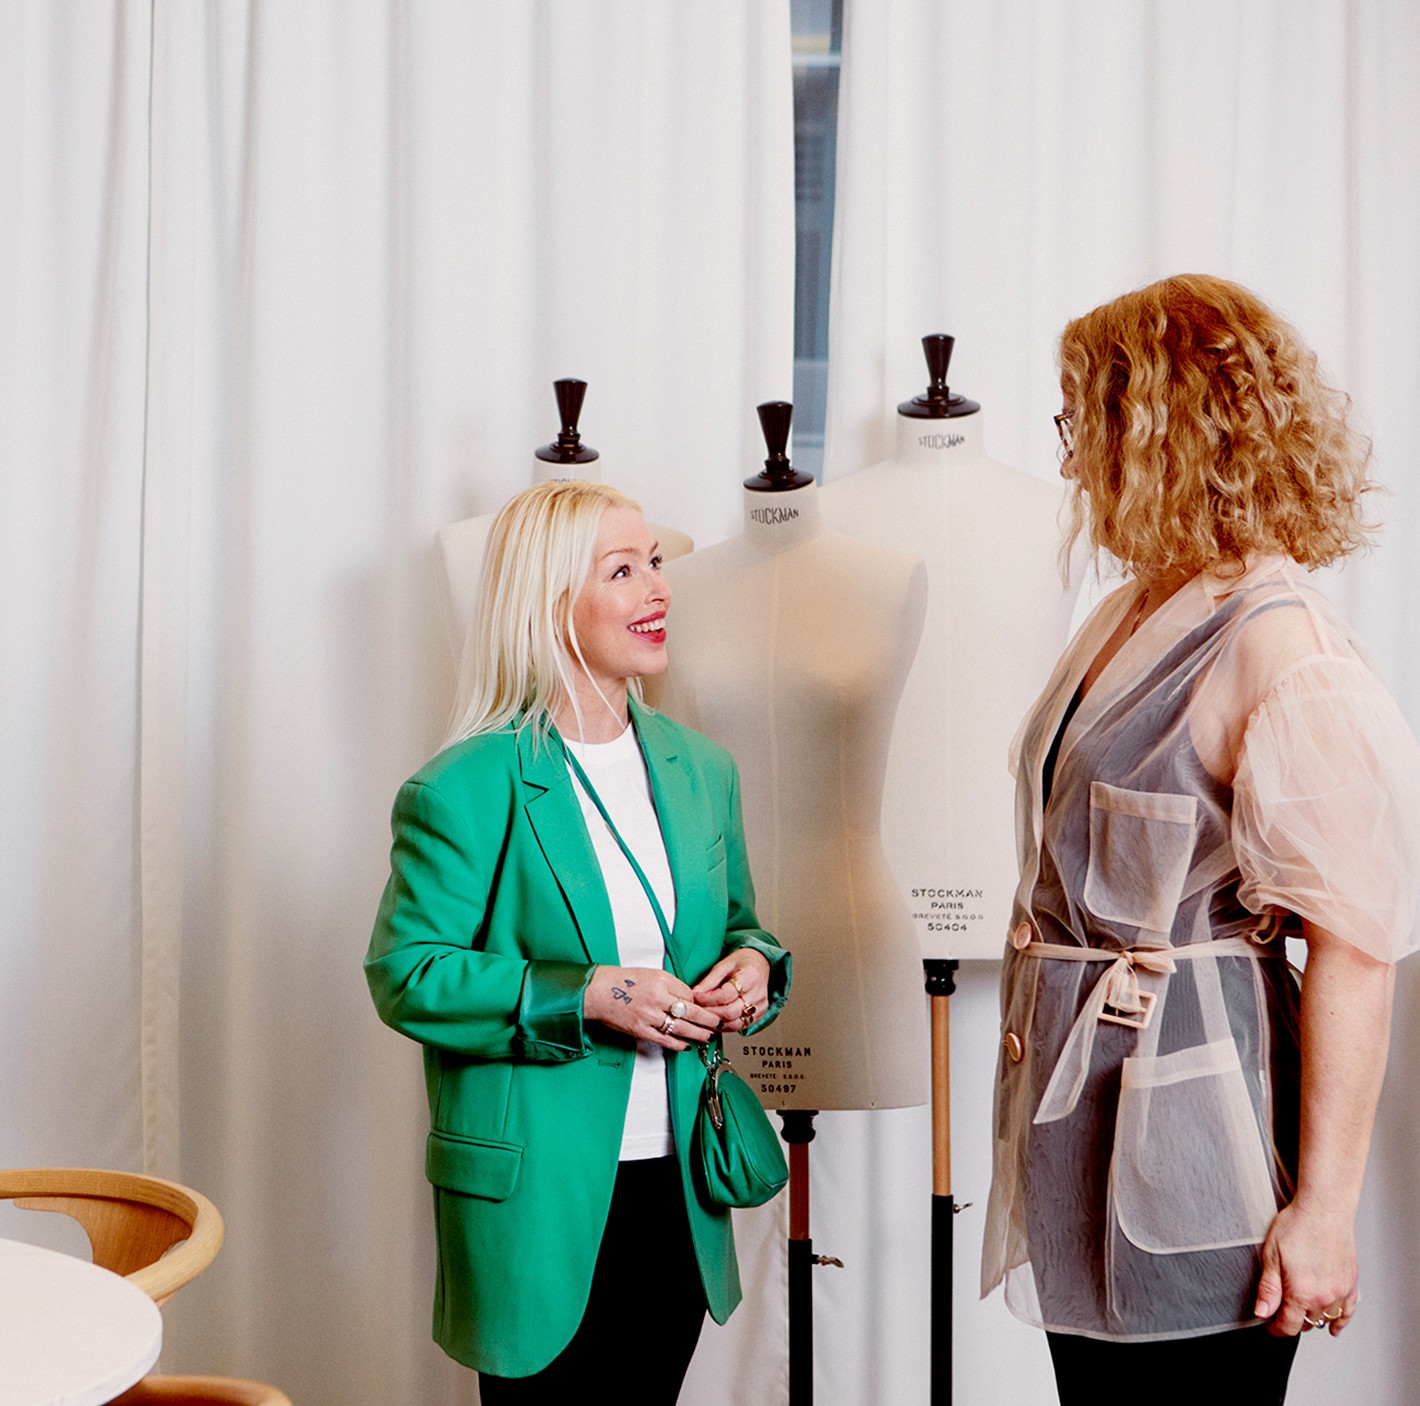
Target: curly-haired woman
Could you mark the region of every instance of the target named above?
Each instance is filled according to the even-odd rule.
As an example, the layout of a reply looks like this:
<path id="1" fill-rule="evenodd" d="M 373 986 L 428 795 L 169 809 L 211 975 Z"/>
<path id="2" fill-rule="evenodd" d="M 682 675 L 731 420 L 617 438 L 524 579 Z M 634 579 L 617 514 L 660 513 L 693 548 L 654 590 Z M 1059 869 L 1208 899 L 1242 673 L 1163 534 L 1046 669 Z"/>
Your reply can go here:
<path id="1" fill-rule="evenodd" d="M 1214 1404 L 1282 1402 L 1300 1330 L 1342 1331 L 1357 1307 L 1354 1220 L 1388 1040 L 1394 960 L 1411 949 L 1420 869 L 1420 752 L 1390 695 L 1307 574 L 1362 544 L 1369 444 L 1347 425 L 1348 398 L 1327 386 L 1298 334 L 1245 289 L 1214 278 L 1185 275 L 1122 297 L 1067 325 L 1061 343 L 1063 473 L 1075 486 L 1075 525 L 1133 577 L 1101 603 L 1068 648 L 1017 738 L 1020 878 L 1003 973 L 1003 1043 L 996 1093 L 996 1163 L 982 1269 L 985 1292 L 1004 1279 L 1011 1309 L 1047 1329 L 1062 1404 L 1100 1400 L 1101 1382 L 1138 1383 L 1180 1372 Z M 1284 956 L 1289 938 L 1306 943 L 1301 991 Z"/>

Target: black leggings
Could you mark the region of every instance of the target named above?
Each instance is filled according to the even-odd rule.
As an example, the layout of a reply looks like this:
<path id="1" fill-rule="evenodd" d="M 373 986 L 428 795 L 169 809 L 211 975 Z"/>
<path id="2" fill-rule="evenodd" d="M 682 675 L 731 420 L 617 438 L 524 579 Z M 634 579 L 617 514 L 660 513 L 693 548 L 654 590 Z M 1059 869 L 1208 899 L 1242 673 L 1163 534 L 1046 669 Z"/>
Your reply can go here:
<path id="1" fill-rule="evenodd" d="M 1130 1388 L 1128 1395 L 1146 1397 L 1174 1383 L 1210 1406 L 1282 1406 L 1299 1338 L 1273 1336 L 1263 1325 L 1191 1338 L 1148 1342 L 1113 1342 L 1066 1334 L 1047 1333 L 1061 1406 L 1100 1406 L 1116 1386 Z"/>
<path id="2" fill-rule="evenodd" d="M 585 1314 L 570 1343 L 549 1366 L 529 1377 L 507 1378 L 479 1373 L 479 1389 L 482 1406 L 541 1406 L 557 1400 L 632 1399 L 640 1406 L 674 1406 L 704 1323 L 706 1304 L 698 1273 L 677 1159 L 673 1157 L 621 1162 Z"/>

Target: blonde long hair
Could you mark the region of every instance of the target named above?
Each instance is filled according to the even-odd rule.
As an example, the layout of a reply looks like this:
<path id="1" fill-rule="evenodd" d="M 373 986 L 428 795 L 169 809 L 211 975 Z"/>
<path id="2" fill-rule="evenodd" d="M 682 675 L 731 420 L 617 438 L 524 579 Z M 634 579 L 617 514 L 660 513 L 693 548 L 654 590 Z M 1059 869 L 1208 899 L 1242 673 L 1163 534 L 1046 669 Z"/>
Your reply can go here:
<path id="1" fill-rule="evenodd" d="M 1316 357 L 1293 328 L 1246 288 L 1213 276 L 1181 274 L 1108 302 L 1066 326 L 1059 348 L 1062 389 L 1071 418 L 1074 483 L 1070 544 L 1087 527 L 1090 541 L 1146 581 L 1184 567 L 1194 572 L 1242 562 L 1251 551 L 1282 551 L 1309 568 L 1325 564 L 1362 545 L 1372 527 L 1361 516 L 1361 496 L 1376 486 L 1366 477 L 1371 444 L 1348 425 L 1349 397 L 1325 383 Z"/>
<path id="2" fill-rule="evenodd" d="M 544 740 L 556 713 L 569 701 L 576 709 L 577 699 L 572 670 L 585 665 L 573 623 L 573 606 L 587 577 L 603 513 L 610 507 L 639 510 L 639 505 L 609 486 L 579 481 L 550 481 L 519 493 L 500 510 L 491 527 L 483 561 L 477 604 L 464 656 L 457 699 L 443 746 L 502 729 L 511 722 L 534 727 L 537 742 Z"/>

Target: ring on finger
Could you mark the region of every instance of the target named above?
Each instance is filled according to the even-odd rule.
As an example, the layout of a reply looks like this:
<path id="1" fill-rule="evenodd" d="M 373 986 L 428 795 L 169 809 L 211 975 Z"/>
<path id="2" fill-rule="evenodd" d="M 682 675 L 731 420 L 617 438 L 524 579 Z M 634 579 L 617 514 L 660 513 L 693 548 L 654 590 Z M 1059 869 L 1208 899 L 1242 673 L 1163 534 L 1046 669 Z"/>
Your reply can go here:
<path id="1" fill-rule="evenodd" d="M 730 983 L 739 995 L 743 1000 L 743 991 L 737 979 L 733 974 L 729 978 Z"/>
<path id="2" fill-rule="evenodd" d="M 1308 1314 L 1304 1314 L 1304 1321 L 1307 1327 L 1314 1329 L 1327 1327 L 1329 1320 L 1324 1317 L 1315 1319 Z"/>
<path id="3" fill-rule="evenodd" d="M 1322 1314 L 1323 1320 L 1328 1323 L 1334 1322 L 1342 1316 L 1344 1311 L 1343 1308 L 1338 1307 L 1330 1310 Z"/>
<path id="4" fill-rule="evenodd" d="M 660 1033 L 667 1036 L 672 1035 L 675 1027 L 675 1018 L 668 1013 L 660 1028 Z"/>
<path id="5" fill-rule="evenodd" d="M 686 1015 L 688 1008 L 687 1003 L 683 1000 L 677 1000 L 670 1006 L 668 1014 L 671 1019 L 678 1019 L 682 1018 Z"/>

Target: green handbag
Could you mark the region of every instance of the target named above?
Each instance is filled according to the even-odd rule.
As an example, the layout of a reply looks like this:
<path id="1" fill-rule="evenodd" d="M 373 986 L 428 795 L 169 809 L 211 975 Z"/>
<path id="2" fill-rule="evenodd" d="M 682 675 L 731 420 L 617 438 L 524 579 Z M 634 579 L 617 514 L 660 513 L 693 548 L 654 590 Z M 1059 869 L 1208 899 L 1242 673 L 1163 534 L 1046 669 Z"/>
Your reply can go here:
<path id="1" fill-rule="evenodd" d="M 772 1199 L 787 1183 L 789 1172 L 779 1139 L 754 1091 L 735 1071 L 725 1056 L 718 1037 L 699 1048 L 707 1071 L 694 1132 L 694 1160 L 704 1176 L 704 1192 L 713 1203 L 728 1207 L 755 1207 Z"/>

